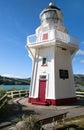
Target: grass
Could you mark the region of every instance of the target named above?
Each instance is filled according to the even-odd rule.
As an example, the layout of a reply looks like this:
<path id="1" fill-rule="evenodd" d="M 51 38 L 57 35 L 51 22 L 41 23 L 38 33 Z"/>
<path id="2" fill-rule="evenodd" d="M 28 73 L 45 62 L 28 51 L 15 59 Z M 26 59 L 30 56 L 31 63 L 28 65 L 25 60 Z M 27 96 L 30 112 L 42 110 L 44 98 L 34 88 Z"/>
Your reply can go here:
<path id="1" fill-rule="evenodd" d="M 8 114 L 8 104 L 7 103 L 2 107 L 4 108 L 0 109 L 0 115 L 1 117 L 5 115 L 6 114 Z"/>
<path id="2" fill-rule="evenodd" d="M 76 91 L 79 92 L 84 92 L 84 90 L 83 90 L 79 88 L 77 88 Z"/>
<path id="3" fill-rule="evenodd" d="M 78 120 L 84 118 L 84 115 L 79 115 L 81 116 L 78 116 L 66 119 L 64 120 L 67 121 Z"/>
<path id="4" fill-rule="evenodd" d="M 71 125 L 72 124 L 77 126 L 77 130 L 84 130 L 84 115 L 80 115 L 80 116 L 73 117 L 68 119 L 65 119 L 65 125 Z"/>
<path id="5" fill-rule="evenodd" d="M 3 95 L 7 92 L 4 90 L 0 90 L 0 97 L 5 96 Z"/>
<path id="6" fill-rule="evenodd" d="M 83 130 L 84 128 L 84 118 L 79 121 L 75 123 L 78 127 L 78 130 Z"/>

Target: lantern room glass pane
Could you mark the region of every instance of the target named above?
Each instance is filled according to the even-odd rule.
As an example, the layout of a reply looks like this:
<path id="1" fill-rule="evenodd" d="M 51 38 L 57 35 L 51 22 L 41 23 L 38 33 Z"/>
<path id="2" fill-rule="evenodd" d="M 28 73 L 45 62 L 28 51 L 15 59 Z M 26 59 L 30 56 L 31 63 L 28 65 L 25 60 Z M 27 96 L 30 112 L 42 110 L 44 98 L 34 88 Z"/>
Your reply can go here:
<path id="1" fill-rule="evenodd" d="M 41 15 L 41 23 L 52 23 L 52 22 L 56 23 L 58 19 L 57 13 L 56 10 L 49 10 L 51 11 L 47 11 Z"/>

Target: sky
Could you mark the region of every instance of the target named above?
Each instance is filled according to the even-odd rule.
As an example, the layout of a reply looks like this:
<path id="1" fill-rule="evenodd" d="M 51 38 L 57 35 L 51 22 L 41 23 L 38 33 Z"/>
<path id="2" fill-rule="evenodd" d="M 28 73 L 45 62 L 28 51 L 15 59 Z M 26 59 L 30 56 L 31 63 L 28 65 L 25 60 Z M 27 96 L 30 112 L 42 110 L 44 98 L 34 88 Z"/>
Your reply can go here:
<path id="1" fill-rule="evenodd" d="M 0 0 L 0 75 L 3 76 L 11 77 L 26 78 L 31 77 L 32 69 L 32 61 L 28 55 L 27 49 L 25 48 L 27 41 L 27 36 L 35 33 L 35 29 L 39 26 L 40 26 L 40 22 L 39 15 L 44 8 L 48 7 L 50 0 Z M 75 55 L 72 62 L 73 72 L 75 74 L 84 74 L 84 0 L 52 0 L 53 4 L 60 8 L 64 16 L 64 24 L 70 34 L 78 37 L 79 43 L 78 41 L 79 48 L 78 52 Z"/>

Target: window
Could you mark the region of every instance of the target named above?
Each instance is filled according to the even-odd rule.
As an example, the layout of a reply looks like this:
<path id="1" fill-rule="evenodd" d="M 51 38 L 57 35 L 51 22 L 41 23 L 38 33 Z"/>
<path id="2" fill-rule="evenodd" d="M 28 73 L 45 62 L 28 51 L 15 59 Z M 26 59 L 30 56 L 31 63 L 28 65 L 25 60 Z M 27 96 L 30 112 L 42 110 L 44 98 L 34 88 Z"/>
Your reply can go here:
<path id="1" fill-rule="evenodd" d="M 60 69 L 59 72 L 60 78 L 63 79 L 68 79 L 69 78 L 68 71 L 69 70 L 64 70 Z"/>
<path id="2" fill-rule="evenodd" d="M 40 75 L 40 79 L 46 79 L 46 75 Z"/>
<path id="3" fill-rule="evenodd" d="M 42 59 L 42 66 L 48 65 L 46 63 L 47 61 L 45 57 Z"/>
<path id="4" fill-rule="evenodd" d="M 43 58 L 42 64 L 46 64 L 46 58 Z"/>
<path id="5" fill-rule="evenodd" d="M 42 62 L 41 66 L 47 66 L 47 58 L 45 57 L 42 58 Z"/>
<path id="6" fill-rule="evenodd" d="M 68 70 L 65 70 L 64 74 L 66 79 L 70 78 L 69 77 L 68 74 Z"/>
<path id="7" fill-rule="evenodd" d="M 43 40 L 47 40 L 48 38 L 48 33 L 44 33 L 46 34 L 43 34 Z"/>

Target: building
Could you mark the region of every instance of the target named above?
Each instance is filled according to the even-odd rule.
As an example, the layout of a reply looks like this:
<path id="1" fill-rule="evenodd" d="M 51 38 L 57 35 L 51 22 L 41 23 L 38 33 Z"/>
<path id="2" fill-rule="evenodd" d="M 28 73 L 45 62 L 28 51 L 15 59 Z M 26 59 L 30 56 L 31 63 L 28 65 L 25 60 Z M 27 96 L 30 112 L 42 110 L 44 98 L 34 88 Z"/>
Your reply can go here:
<path id="1" fill-rule="evenodd" d="M 36 33 L 27 37 L 27 49 L 32 60 L 32 75 L 31 86 L 29 96 L 29 102 L 33 104 L 46 105 L 56 105 L 67 104 L 67 103 L 76 101 L 76 98 L 74 84 L 74 80 L 72 68 L 72 59 L 74 55 L 78 49 L 78 40 L 76 37 L 69 35 L 67 30 L 63 22 L 63 15 L 60 9 L 52 4 L 51 2 L 48 7 L 43 10 L 40 15 L 41 25 L 36 29 Z"/>

